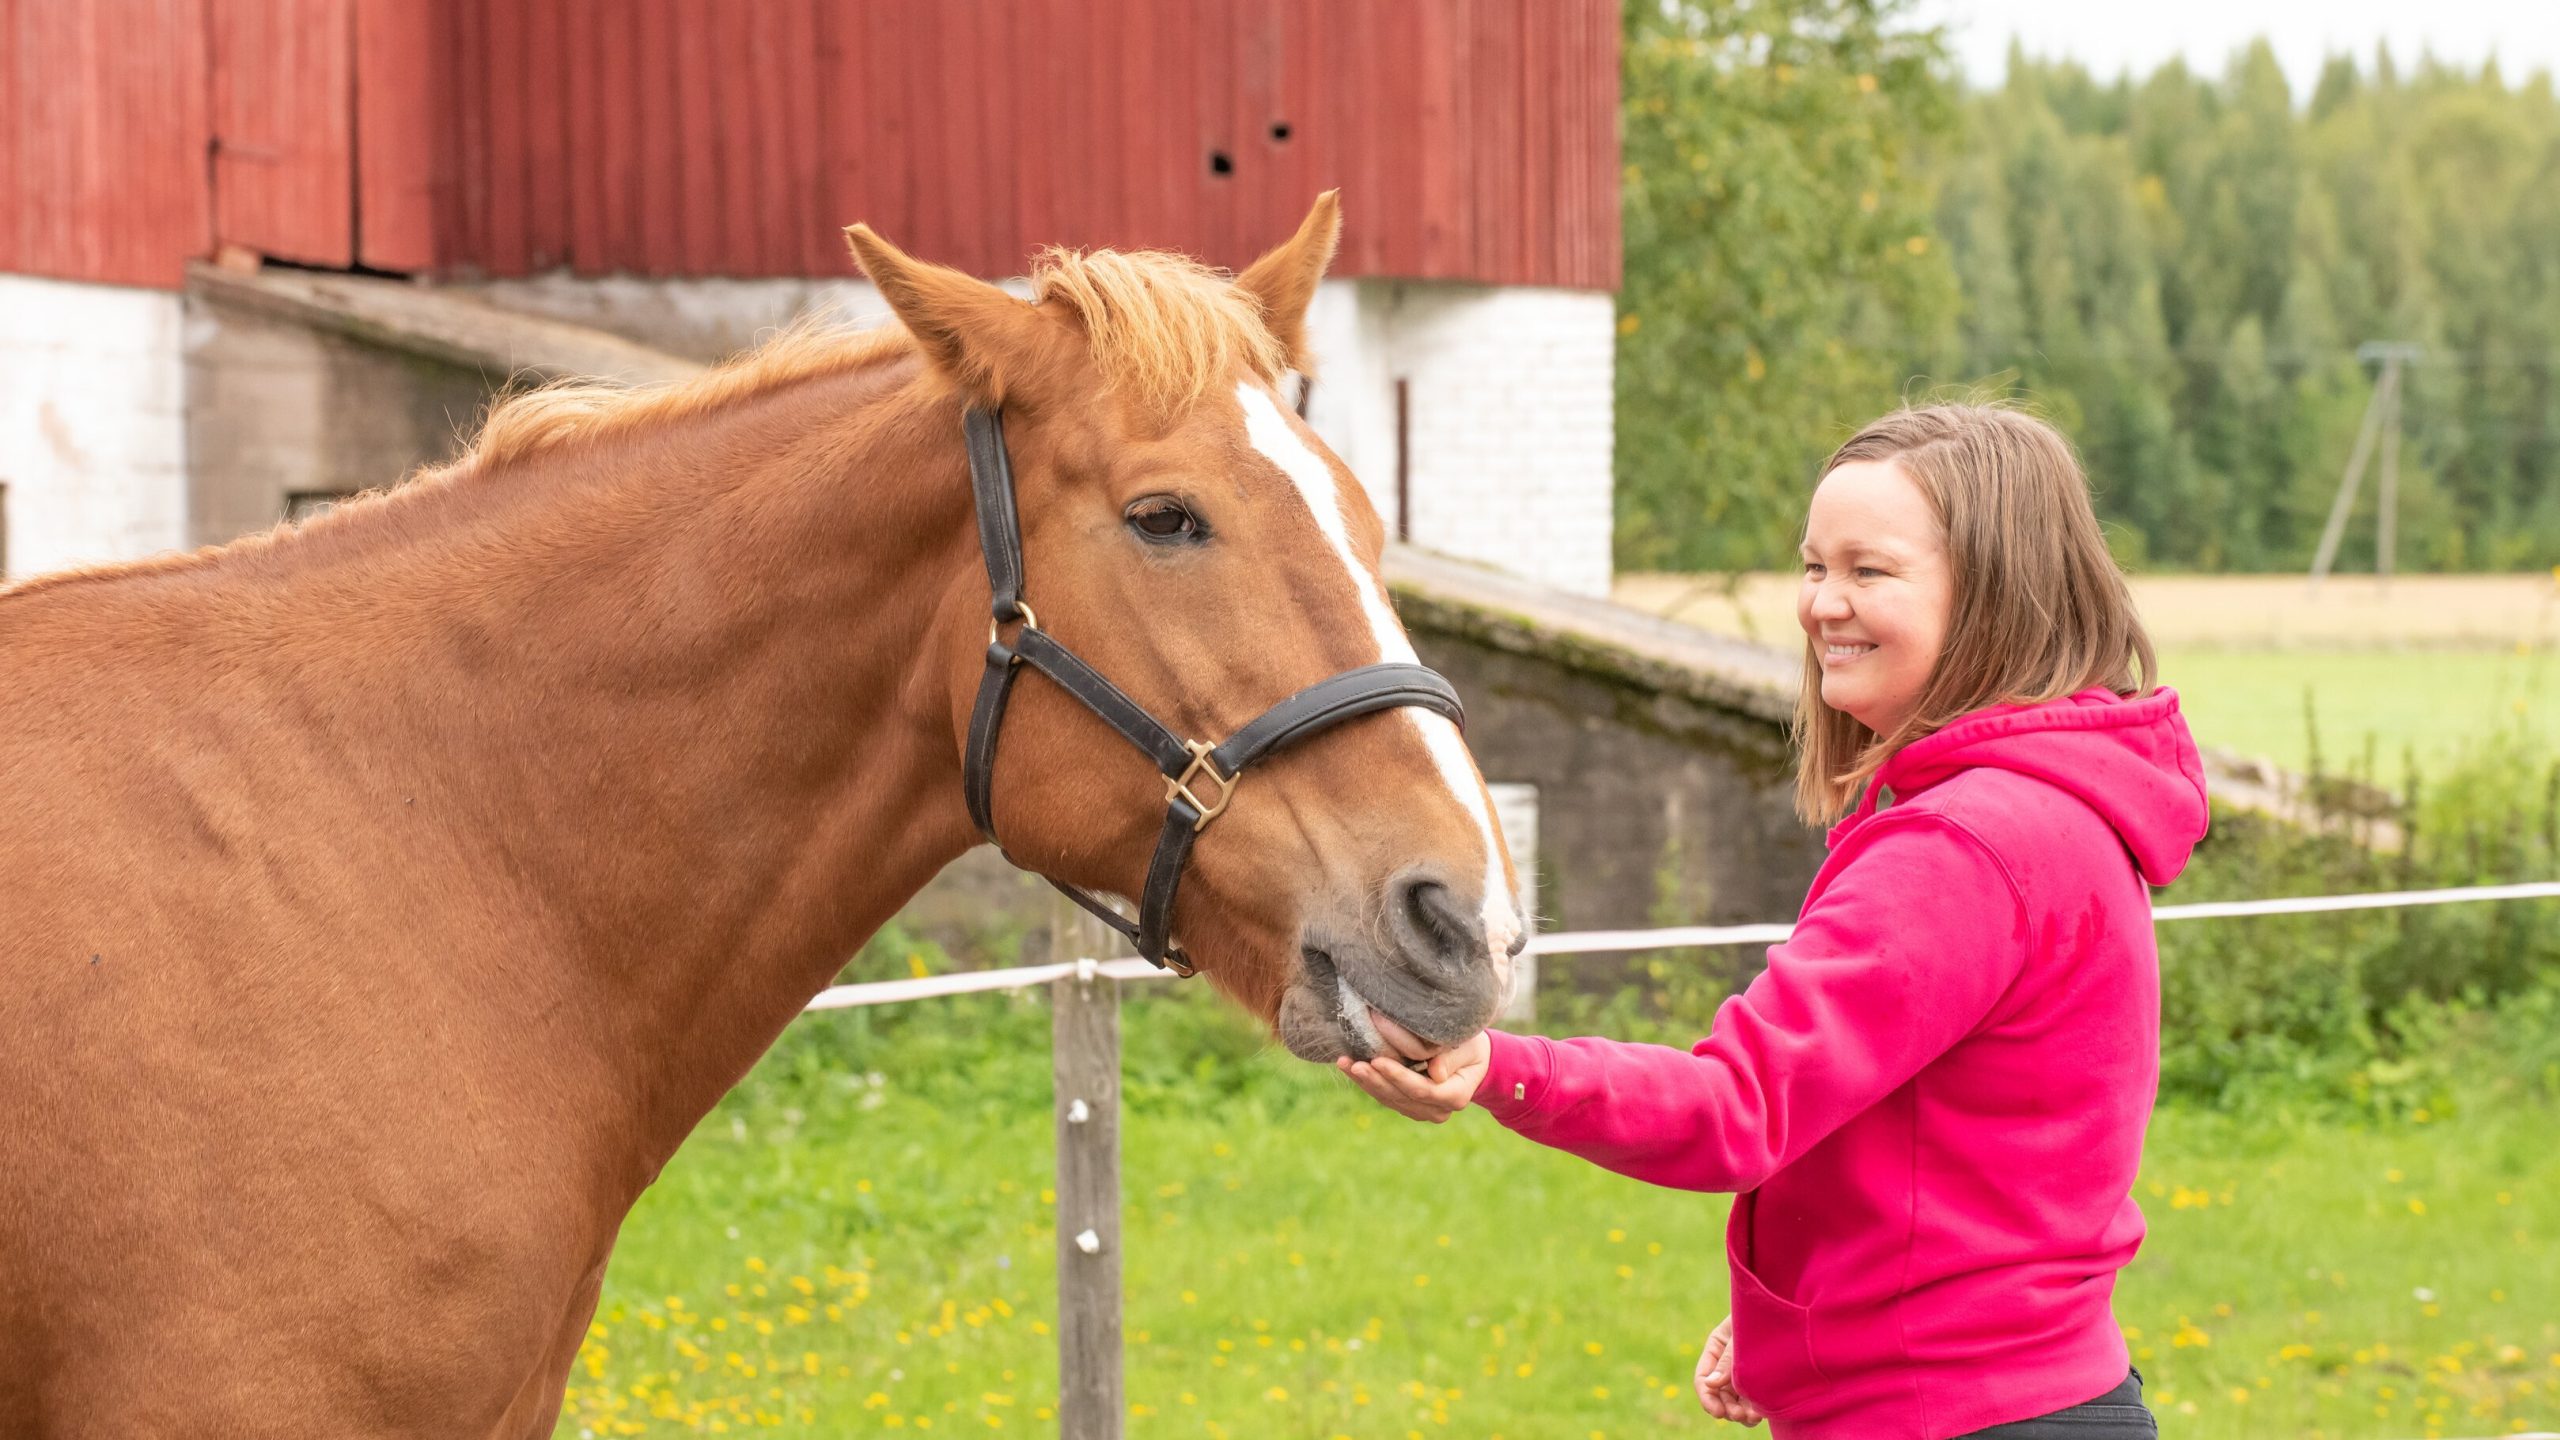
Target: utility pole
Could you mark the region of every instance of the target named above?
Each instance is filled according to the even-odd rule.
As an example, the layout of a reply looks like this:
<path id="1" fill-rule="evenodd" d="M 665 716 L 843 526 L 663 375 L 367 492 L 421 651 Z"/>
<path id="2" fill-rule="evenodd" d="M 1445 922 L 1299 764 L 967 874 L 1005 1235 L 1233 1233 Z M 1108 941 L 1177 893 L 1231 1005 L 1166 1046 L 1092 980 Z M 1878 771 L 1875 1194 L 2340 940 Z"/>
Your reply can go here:
<path id="1" fill-rule="evenodd" d="M 2386 582 L 2392 573 L 2396 543 L 2397 463 L 2400 435 L 2400 410 L 2404 367 L 2423 358 L 2422 347 L 2409 341 L 2368 341 L 2357 348 L 2359 362 L 2379 362 L 2381 368 L 2340 487 L 2327 520 L 2310 575 L 2310 585 L 2315 594 L 2332 567 L 2367 464 L 2379 438 L 2382 457 L 2378 487 L 2377 576 Z"/>

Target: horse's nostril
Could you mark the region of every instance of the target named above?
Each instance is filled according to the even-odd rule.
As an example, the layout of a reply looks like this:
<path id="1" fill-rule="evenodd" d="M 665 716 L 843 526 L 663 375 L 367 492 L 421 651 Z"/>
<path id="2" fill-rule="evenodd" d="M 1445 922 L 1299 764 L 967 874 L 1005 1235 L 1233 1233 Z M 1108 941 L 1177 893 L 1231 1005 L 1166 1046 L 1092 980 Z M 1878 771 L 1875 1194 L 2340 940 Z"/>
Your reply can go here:
<path id="1" fill-rule="evenodd" d="M 1436 882 L 1418 881 L 1408 883 L 1402 892 L 1407 921 L 1419 935 L 1437 940 L 1445 926 L 1442 911 L 1446 901 L 1446 887 Z"/>
<path id="2" fill-rule="evenodd" d="M 1447 886 L 1435 880 L 1416 878 L 1403 881 L 1398 888 L 1398 902 L 1408 942 L 1416 951 L 1450 969 L 1462 969 L 1471 963 L 1483 947 L 1475 918 L 1462 908 Z"/>

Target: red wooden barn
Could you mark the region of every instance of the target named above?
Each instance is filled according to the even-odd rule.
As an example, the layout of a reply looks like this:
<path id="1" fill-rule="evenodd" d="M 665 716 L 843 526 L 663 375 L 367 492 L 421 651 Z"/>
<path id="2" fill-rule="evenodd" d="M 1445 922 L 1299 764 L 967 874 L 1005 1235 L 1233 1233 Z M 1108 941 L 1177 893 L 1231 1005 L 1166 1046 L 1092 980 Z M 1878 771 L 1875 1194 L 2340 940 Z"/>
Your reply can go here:
<path id="1" fill-rule="evenodd" d="M 838 229 L 860 218 L 916 249 L 985 274 L 1014 274 L 1040 244 L 1150 244 L 1234 265 L 1289 228 L 1316 190 L 1339 185 L 1350 203 L 1344 274 L 1611 289 L 1617 276 L 1616 5 L 1603 0 L 786 0 L 0 0 L 0 201 L 0 271 L 175 288 L 186 262 L 228 244 L 309 266 L 449 274 L 835 275 L 846 268 Z"/>
<path id="2" fill-rule="evenodd" d="M 0 469 L 16 571 L 207 539 L 201 503 L 150 497 L 151 485 L 189 485 L 188 404 L 204 386 L 181 325 L 190 263 L 218 255 L 482 286 L 516 277 L 638 277 L 674 296 L 698 281 L 850 277 L 840 227 L 860 218 L 917 253 L 992 276 L 1014 275 L 1045 244 L 1171 247 L 1234 267 L 1288 232 L 1320 189 L 1344 191 L 1347 237 L 1318 329 L 1329 336 L 1327 383 L 1312 417 L 1419 539 L 1587 590 L 1606 584 L 1610 300 L 1619 273 L 1616 0 L 199 0 L 0 0 Z"/>

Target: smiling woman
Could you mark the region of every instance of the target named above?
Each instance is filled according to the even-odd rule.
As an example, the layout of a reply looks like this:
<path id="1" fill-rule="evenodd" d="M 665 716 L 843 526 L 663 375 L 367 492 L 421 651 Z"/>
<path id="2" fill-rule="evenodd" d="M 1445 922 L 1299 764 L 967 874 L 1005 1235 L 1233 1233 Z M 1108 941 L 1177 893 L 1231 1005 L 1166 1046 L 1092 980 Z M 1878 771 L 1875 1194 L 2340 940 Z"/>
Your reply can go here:
<path id="1" fill-rule="evenodd" d="M 1835 455 L 1809 507 L 1798 615 L 1806 634 L 1799 806 L 1811 820 L 1840 818 L 1793 933 L 1693 1050 L 1495 1033 L 1438 1052 L 1379 1016 L 1380 1033 L 1427 1069 L 1343 1062 L 1367 1092 L 1410 1117 L 1442 1121 L 1474 1100 L 1516 1132 L 1658 1185 L 1737 1194 L 1727 1232 L 1734 1315 L 1711 1333 L 1695 1370 L 1695 1398 L 1713 1416 L 1794 1434 L 1942 1440 L 1959 1435 L 2135 1440 L 2155 1433 L 2108 1297 L 2144 1231 L 2131 1191 L 2158 1076 L 2160 993 L 2148 889 L 2178 875 L 2206 824 L 2201 765 L 2170 692 L 2150 690 L 2150 647 L 2100 539 L 2081 475 L 2060 435 L 2017 412 L 1960 406 L 1898 412 L 1866 428 Z"/>

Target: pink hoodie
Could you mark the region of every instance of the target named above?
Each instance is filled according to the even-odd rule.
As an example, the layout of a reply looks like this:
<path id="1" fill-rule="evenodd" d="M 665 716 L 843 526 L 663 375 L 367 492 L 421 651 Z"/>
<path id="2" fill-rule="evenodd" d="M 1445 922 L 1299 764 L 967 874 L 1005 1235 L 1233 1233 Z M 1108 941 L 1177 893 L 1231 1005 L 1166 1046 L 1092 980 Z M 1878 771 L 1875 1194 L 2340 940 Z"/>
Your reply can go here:
<path id="1" fill-rule="evenodd" d="M 1897 753 L 1858 809 L 1834 828 L 1792 936 L 1693 1049 L 1497 1034 L 1478 1101 L 1516 1132 L 1653 1184 L 1739 1193 L 1728 1224 L 1737 1385 L 1786 1439 L 1936 1440 L 2090 1401 L 2126 1377 L 2128 1350 L 2109 1309 L 2114 1280 L 2145 1234 L 2132 1191 L 2158 1076 L 2159 984 L 2147 888 L 2181 871 L 2208 820 L 2201 762 L 2170 690 L 2135 701 L 2094 689 L 2055 703 L 1978 711 Z"/>

